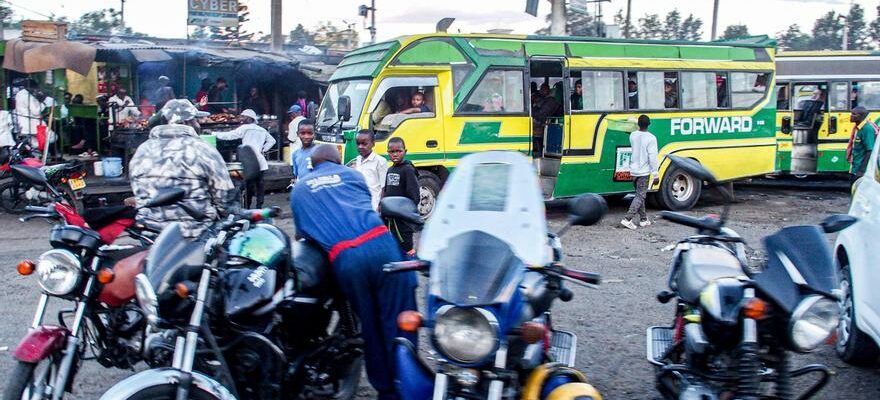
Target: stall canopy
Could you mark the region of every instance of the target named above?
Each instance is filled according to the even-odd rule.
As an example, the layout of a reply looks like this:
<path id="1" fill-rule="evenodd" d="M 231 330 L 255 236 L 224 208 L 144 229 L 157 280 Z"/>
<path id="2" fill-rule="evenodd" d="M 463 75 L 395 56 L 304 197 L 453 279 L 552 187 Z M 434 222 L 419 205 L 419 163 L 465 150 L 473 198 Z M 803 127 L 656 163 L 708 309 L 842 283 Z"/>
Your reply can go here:
<path id="1" fill-rule="evenodd" d="M 72 70 L 82 75 L 87 75 L 96 57 L 96 48 L 83 43 L 70 41 L 60 41 L 52 43 L 32 42 L 19 39 L 12 39 L 7 42 L 4 57 L 3 68 L 25 73 L 34 73 L 57 69 L 67 69 Z"/>

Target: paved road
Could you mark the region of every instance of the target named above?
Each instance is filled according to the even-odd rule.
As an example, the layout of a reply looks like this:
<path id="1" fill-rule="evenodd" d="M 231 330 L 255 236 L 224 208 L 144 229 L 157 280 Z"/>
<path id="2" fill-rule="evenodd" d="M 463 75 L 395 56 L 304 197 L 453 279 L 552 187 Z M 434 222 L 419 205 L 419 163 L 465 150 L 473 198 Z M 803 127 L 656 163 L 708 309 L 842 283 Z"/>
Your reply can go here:
<path id="1" fill-rule="evenodd" d="M 579 337 L 578 366 L 603 393 L 606 399 L 656 399 L 651 368 L 645 360 L 645 330 L 648 326 L 668 324 L 673 311 L 672 304 L 663 305 L 656 302 L 655 293 L 664 288 L 670 254 L 661 250 L 690 232 L 686 229 L 659 220 L 649 228 L 632 231 L 619 228 L 618 223 L 625 210 L 625 204 L 612 204 L 610 215 L 597 226 L 573 229 L 563 238 L 567 262 L 571 266 L 601 273 L 605 280 L 599 290 L 573 288 L 576 298 L 569 303 L 559 303 L 555 310 L 556 326 L 577 332 Z M 48 226 L 39 222 L 20 224 L 10 216 L 0 214 L 0 305 L 0 387 L 4 386 L 12 363 L 7 347 L 14 347 L 29 323 L 37 300 L 37 286 L 33 279 L 18 277 L 13 267 L 21 257 L 34 257 L 48 248 L 47 239 Z M 733 206 L 731 226 L 738 231 L 760 251 L 760 238 L 785 225 L 817 221 L 826 213 L 845 212 L 848 204 L 847 193 L 750 187 L 737 192 L 739 202 Z M 829 364 L 835 373 L 832 383 L 819 397 L 825 399 L 880 399 L 880 370 L 850 367 L 838 360 L 830 347 L 825 347 L 813 354 L 795 357 L 797 364 L 819 362 Z M 74 399 L 95 399 L 104 389 L 132 372 L 102 369 L 94 363 L 86 363 L 77 377 Z M 720 204 L 709 198 L 699 204 L 694 213 L 720 212 Z M 559 229 L 564 222 L 564 212 L 555 210 L 550 213 L 552 228 Z M 272 195 L 272 202 L 284 204 L 284 195 Z M 361 398 L 371 398 L 370 389 L 363 388 Z M 288 228 L 291 220 L 279 220 L 279 225 Z"/>

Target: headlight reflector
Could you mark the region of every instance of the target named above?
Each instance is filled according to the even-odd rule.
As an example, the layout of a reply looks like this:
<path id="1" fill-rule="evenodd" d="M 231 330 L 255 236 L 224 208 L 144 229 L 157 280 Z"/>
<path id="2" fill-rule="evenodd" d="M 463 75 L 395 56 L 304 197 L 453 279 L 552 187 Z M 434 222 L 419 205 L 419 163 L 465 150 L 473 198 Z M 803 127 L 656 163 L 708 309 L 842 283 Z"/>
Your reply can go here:
<path id="1" fill-rule="evenodd" d="M 476 362 L 490 355 L 495 348 L 498 340 L 497 325 L 495 318 L 490 312 L 477 308 L 464 308 L 448 306 L 438 312 L 434 328 L 434 335 L 440 351 L 454 361 L 467 364 Z"/>
<path id="2" fill-rule="evenodd" d="M 80 280 L 81 264 L 79 258 L 70 251 L 61 249 L 54 249 L 46 252 L 41 255 L 38 260 L 36 269 L 39 285 L 46 292 L 53 295 L 60 296 L 68 294 L 76 287 Z"/>
<path id="3" fill-rule="evenodd" d="M 824 341 L 828 338 L 837 326 L 839 321 L 839 307 L 837 303 L 822 296 L 814 295 L 806 298 L 799 304 L 792 315 L 790 333 L 792 343 L 797 351 L 806 352 L 814 350 Z"/>
<path id="4" fill-rule="evenodd" d="M 136 298 L 149 323 L 155 325 L 158 321 L 158 301 L 157 296 L 147 276 L 143 274 L 138 274 L 135 279 Z"/>

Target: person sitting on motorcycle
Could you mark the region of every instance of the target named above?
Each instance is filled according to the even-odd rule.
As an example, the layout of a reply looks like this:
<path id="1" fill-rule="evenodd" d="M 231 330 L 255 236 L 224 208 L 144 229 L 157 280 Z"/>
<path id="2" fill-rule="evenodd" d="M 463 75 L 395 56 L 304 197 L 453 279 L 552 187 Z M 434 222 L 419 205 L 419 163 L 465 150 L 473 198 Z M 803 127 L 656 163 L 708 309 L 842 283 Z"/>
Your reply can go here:
<path id="1" fill-rule="evenodd" d="M 416 309 L 415 290 L 418 282 L 414 273 L 385 274 L 382 265 L 403 260 L 399 246 L 372 206 L 370 192 L 362 175 L 353 169 L 341 165 L 339 152 L 331 145 L 323 144 L 316 147 L 311 156 L 313 170 L 297 183 L 291 193 L 291 203 L 297 235 L 315 242 L 328 252 L 337 284 L 360 319 L 365 343 L 366 369 L 371 384 L 379 393 L 378 399 L 398 399 L 394 385 L 393 340 L 397 337 L 404 337 L 414 341 L 416 336 L 399 331 L 396 321 L 400 312 Z"/>
<path id="2" fill-rule="evenodd" d="M 175 99 L 167 102 L 161 111 L 162 117 L 169 123 L 151 128 L 149 139 L 138 147 L 129 165 L 132 190 L 138 206 L 142 206 L 156 196 L 160 189 L 175 187 L 186 189 L 186 197 L 180 202 L 204 214 L 204 219 L 198 220 L 176 205 L 163 208 L 143 208 L 139 210 L 137 220 L 145 225 L 160 228 L 172 222 L 180 222 L 185 237 L 196 237 L 215 220 L 224 215 L 232 207 L 235 196 L 231 195 L 234 187 L 223 158 L 217 150 L 199 137 L 196 130 L 200 128 L 196 118 L 207 116 L 208 113 L 199 111 L 189 100 Z"/>

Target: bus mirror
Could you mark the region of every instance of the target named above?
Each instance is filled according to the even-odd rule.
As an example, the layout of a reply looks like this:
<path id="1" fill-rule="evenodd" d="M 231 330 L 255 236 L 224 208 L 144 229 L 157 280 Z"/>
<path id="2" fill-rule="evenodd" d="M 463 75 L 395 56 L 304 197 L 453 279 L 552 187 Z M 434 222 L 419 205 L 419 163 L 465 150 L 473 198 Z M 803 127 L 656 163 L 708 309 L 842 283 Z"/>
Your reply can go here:
<path id="1" fill-rule="evenodd" d="M 786 116 L 782 118 L 781 127 L 781 132 L 785 134 L 790 134 L 792 130 L 792 126 L 791 123 L 792 119 L 790 116 Z"/>
<path id="2" fill-rule="evenodd" d="M 351 120 L 351 100 L 349 96 L 340 96 L 337 103 L 338 119 L 343 122 Z"/>
<path id="3" fill-rule="evenodd" d="M 833 134 L 837 133 L 838 123 L 837 125 L 838 119 L 836 116 L 831 116 L 829 119 L 829 123 L 828 128 L 829 134 Z"/>

